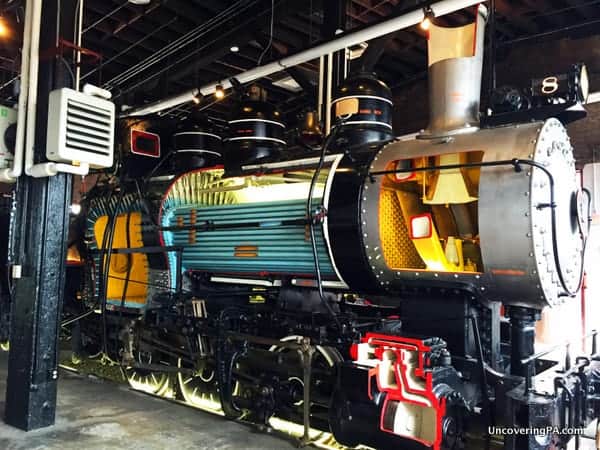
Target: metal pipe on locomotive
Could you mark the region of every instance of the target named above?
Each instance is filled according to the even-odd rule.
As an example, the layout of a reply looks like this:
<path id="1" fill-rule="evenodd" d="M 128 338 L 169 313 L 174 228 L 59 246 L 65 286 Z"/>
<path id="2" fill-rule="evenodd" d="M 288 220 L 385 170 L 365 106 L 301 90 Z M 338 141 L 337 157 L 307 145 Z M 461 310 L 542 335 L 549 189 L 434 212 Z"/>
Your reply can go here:
<path id="1" fill-rule="evenodd" d="M 86 342 L 126 366 L 132 385 L 157 394 L 166 393 L 176 375 L 177 393 L 188 403 L 226 415 L 273 426 L 279 422 L 302 424 L 304 441 L 312 440 L 311 428 L 328 431 L 343 445 L 412 449 L 503 448 L 507 450 L 561 448 L 571 439 L 562 429 L 584 427 L 600 415 L 600 362 L 594 333 L 592 355 L 578 358 L 568 367 L 534 353 L 534 325 L 542 308 L 570 301 L 580 287 L 587 226 L 583 197 L 577 184 L 572 148 L 563 125 L 555 118 L 483 128 L 478 119 L 486 9 L 479 5 L 473 23 L 453 30 L 432 25 L 429 37 L 430 127 L 411 140 L 394 140 L 391 123 L 392 97 L 388 87 L 369 74 L 352 75 L 340 88 L 331 114 L 340 120 L 321 148 L 301 158 L 286 158 L 284 125 L 278 112 L 255 93 L 241 102 L 228 137 L 197 123 L 178 127 L 173 160 L 160 153 L 145 177 L 98 185 L 86 195 L 85 236 L 78 247 L 89 259 L 78 301 L 101 315 L 83 313 L 78 321 Z M 126 129 L 127 164 L 139 170 L 138 158 L 156 157 L 156 124 L 150 120 Z M 488 426 L 551 429 L 560 432 L 502 436 L 488 435 Z M 208 166 L 222 156 L 226 166 Z"/>

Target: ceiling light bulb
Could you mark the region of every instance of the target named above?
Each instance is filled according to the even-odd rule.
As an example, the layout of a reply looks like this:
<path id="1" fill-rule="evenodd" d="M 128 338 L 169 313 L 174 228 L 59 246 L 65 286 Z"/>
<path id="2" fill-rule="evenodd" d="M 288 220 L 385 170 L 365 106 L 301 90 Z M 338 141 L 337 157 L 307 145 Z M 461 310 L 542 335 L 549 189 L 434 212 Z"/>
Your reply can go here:
<path id="1" fill-rule="evenodd" d="M 421 21 L 420 25 L 421 29 L 426 30 L 430 29 L 431 21 L 428 17 L 426 17 Z"/>
<path id="2" fill-rule="evenodd" d="M 221 98 L 222 100 L 225 96 L 225 94 L 222 84 L 221 86 L 220 84 L 216 86 L 215 91 L 215 97 L 220 100 Z"/>
<path id="3" fill-rule="evenodd" d="M 9 29 L 4 19 L 5 18 L 0 17 L 0 37 L 5 37 L 9 35 Z"/>
<path id="4" fill-rule="evenodd" d="M 82 209 L 81 205 L 79 204 L 73 203 L 75 204 L 71 204 L 69 210 L 70 210 L 70 214 L 76 216 L 74 215 L 78 215 L 81 213 Z"/>
<path id="5" fill-rule="evenodd" d="M 230 51 L 235 53 L 239 51 L 239 47 L 236 45 L 230 47 Z"/>

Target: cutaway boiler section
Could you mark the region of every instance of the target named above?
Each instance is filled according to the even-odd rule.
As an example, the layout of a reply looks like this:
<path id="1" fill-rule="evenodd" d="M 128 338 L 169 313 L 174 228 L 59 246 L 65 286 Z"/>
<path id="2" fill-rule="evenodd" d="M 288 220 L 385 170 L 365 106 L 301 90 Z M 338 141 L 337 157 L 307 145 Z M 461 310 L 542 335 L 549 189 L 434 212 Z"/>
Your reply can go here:
<path id="1" fill-rule="evenodd" d="M 142 307 L 146 302 L 148 291 L 148 263 L 147 256 L 142 253 L 125 254 L 121 253 L 111 254 L 109 265 L 106 255 L 102 263 L 104 270 L 109 272 L 104 275 L 109 277 L 106 294 L 108 303 L 120 304 L 121 299 L 126 299 L 123 306 L 136 307 Z M 138 211 L 118 215 L 115 219 L 112 249 L 129 248 L 139 248 L 144 246 L 142 232 L 142 214 Z M 97 220 L 94 225 L 94 235 L 99 248 L 107 248 L 109 239 L 108 232 L 106 231 L 109 220 L 108 216 L 104 215 Z"/>
<path id="2" fill-rule="evenodd" d="M 318 175 L 311 192 L 311 183 L 315 174 L 314 167 L 295 168 L 284 167 L 275 169 L 265 174 L 223 178 L 223 169 L 200 170 L 183 175 L 172 184 L 164 198 L 161 217 L 162 237 L 166 246 L 183 246 L 182 259 L 183 270 L 230 276 L 242 276 L 256 278 L 279 277 L 283 275 L 306 277 L 315 277 L 315 264 L 307 217 L 307 205 L 309 194 L 316 209 L 323 201 L 328 181 L 333 174 L 330 167 L 335 158 L 330 158 Z M 316 226 L 315 243 L 319 260 L 320 272 L 326 278 L 336 278 L 322 227 Z M 177 265 L 173 254 L 170 261 L 172 269 Z M 320 214 L 314 209 L 311 214 Z"/>
<path id="3" fill-rule="evenodd" d="M 565 129 L 556 119 L 500 129 L 487 129 L 440 139 L 418 139 L 396 142 L 383 147 L 373 159 L 362 189 L 361 222 L 366 255 L 377 283 L 384 288 L 392 290 L 410 284 L 430 283 L 469 287 L 505 304 L 541 308 L 547 304 L 559 303 L 576 292 L 581 284 L 582 256 L 585 237 L 583 211 L 571 148 Z"/>
<path id="4" fill-rule="evenodd" d="M 381 243 L 385 262 L 391 270 L 401 270 L 414 269 L 432 271 L 461 272 L 475 272 L 483 270 L 479 246 L 477 205 L 480 176 L 480 168 L 467 165 L 481 162 L 484 153 L 480 151 L 468 151 L 447 154 L 389 161 L 386 170 L 393 172 L 383 177 L 379 199 L 380 207 L 379 211 Z M 435 169 L 435 167 L 457 166 L 451 169 Z"/>
<path id="5" fill-rule="evenodd" d="M 120 306 L 136 309 L 145 307 L 149 299 L 155 294 L 157 289 L 168 287 L 163 255 L 138 252 L 121 253 L 122 249 L 133 249 L 159 245 L 152 221 L 147 215 L 138 195 L 134 194 L 116 195 L 93 198 L 88 204 L 84 239 L 88 245 L 87 263 L 92 271 L 90 285 L 85 285 L 85 291 L 90 295 L 99 297 L 105 295 L 107 304 L 111 307 Z"/>

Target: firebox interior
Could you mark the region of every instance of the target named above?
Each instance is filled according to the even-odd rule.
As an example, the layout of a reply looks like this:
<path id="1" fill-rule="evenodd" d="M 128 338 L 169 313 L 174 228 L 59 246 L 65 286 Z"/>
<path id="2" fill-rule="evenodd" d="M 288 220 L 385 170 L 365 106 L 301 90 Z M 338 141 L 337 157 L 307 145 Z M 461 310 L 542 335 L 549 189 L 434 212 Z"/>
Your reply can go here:
<path id="1" fill-rule="evenodd" d="M 416 270 L 454 272 L 483 272 L 478 229 L 478 192 L 480 168 L 467 165 L 482 162 L 483 151 L 466 151 L 454 153 L 391 161 L 386 170 L 397 171 L 382 178 L 379 200 L 379 229 L 384 259 L 390 270 Z M 446 166 L 452 168 L 439 169 Z"/>

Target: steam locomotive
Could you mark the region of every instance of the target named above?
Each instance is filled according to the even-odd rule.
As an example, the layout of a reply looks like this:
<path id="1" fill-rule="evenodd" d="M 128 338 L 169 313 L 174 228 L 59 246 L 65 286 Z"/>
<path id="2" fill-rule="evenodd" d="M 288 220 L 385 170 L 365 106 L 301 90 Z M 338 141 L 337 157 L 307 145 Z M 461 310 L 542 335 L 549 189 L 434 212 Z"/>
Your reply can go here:
<path id="1" fill-rule="evenodd" d="M 151 120 L 122 123 L 118 174 L 102 175 L 81 201 L 83 211 L 73 226 L 64 323 L 79 354 L 100 354 L 124 368 L 132 387 L 158 395 L 175 395 L 190 404 L 232 418 L 294 431 L 307 444 L 330 434 L 342 445 L 410 449 L 564 449 L 575 431 L 600 417 L 600 358 L 593 335 L 592 355 L 562 363 L 534 353 L 534 325 L 544 307 L 571 301 L 580 287 L 588 222 L 584 197 L 577 183 L 572 148 L 563 124 L 546 111 L 564 112 L 569 104 L 544 91 L 544 105 L 512 103 L 486 127 L 479 123 L 479 102 L 486 9 L 479 5 L 474 23 L 450 30 L 432 24 L 429 35 L 430 126 L 413 138 L 395 139 L 391 124 L 392 92 L 371 74 L 353 74 L 339 87 L 331 110 L 336 124 L 319 147 L 312 147 L 290 156 L 280 112 L 266 102 L 261 88 L 253 87 L 243 99 L 226 135 L 197 120 L 178 125 L 170 153 L 161 155 L 161 124 Z M 569 91 L 580 102 L 583 80 L 568 77 Z M 511 434 L 494 434 L 488 427 L 511 429 Z"/>

